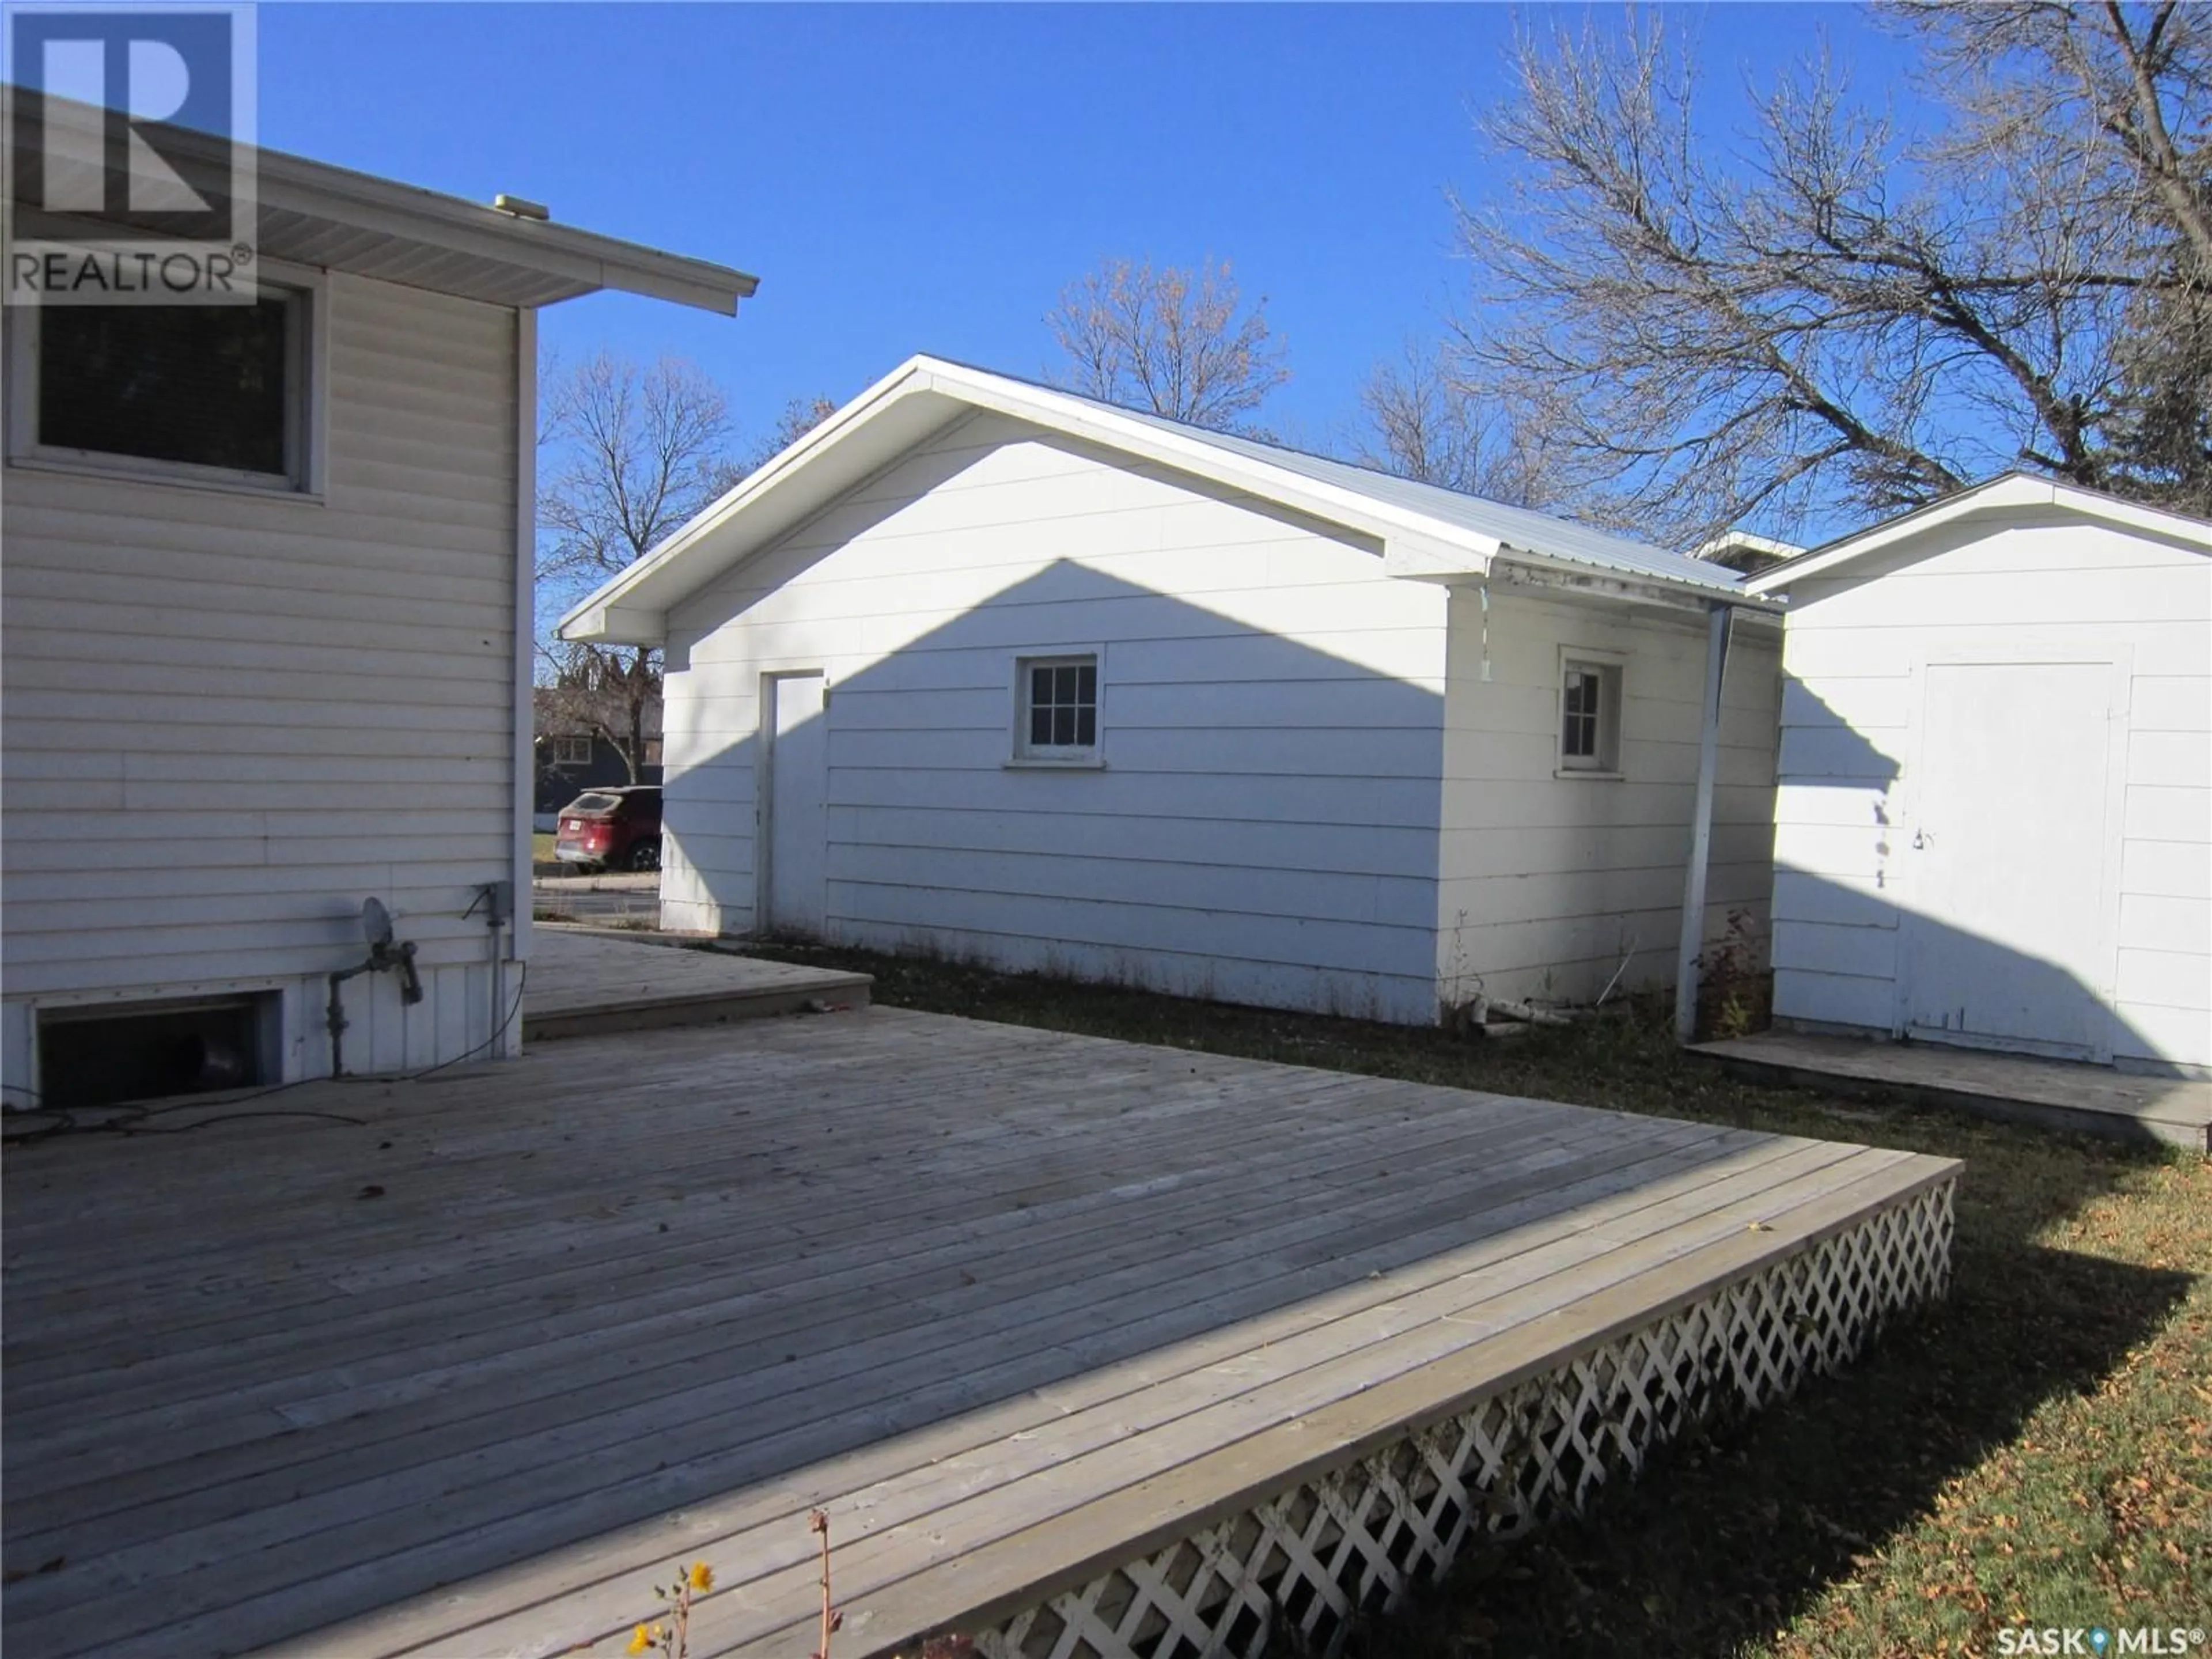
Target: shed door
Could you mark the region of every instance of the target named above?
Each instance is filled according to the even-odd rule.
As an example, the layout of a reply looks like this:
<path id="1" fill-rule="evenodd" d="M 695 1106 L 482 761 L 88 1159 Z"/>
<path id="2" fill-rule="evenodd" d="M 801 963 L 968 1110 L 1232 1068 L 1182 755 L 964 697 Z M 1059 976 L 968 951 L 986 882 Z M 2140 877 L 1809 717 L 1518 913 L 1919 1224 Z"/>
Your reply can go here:
<path id="1" fill-rule="evenodd" d="M 1924 671 L 1919 753 L 1913 780 L 1914 821 L 1902 828 L 1911 875 L 1899 942 L 1900 1022 L 1908 1036 L 2066 1057 L 2109 1059 L 2110 1019 L 2106 993 L 2109 720 L 2116 673 L 2109 663 L 1934 663 Z"/>
<path id="2" fill-rule="evenodd" d="M 823 674 L 817 672 L 774 675 L 766 679 L 763 726 L 767 743 L 765 776 L 766 925 L 770 931 L 819 935 L 825 919 L 826 811 L 826 711 Z"/>

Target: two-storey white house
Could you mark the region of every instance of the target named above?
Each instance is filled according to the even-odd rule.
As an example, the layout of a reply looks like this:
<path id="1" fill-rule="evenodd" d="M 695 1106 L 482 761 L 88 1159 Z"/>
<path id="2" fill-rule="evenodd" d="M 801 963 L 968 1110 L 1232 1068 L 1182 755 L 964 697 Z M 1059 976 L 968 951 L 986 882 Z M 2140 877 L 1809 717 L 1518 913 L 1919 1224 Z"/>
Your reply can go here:
<path id="1" fill-rule="evenodd" d="M 541 306 L 616 289 L 732 314 L 755 280 L 735 270 L 266 150 L 258 158 L 260 238 L 252 305 L 13 307 L 5 327 L 3 838 L 0 842 L 4 1004 L 0 1060 L 10 1106 L 124 1099 L 205 1086 L 416 1066 L 517 1047 L 519 981 L 526 950 L 531 757 L 536 314 Z"/>

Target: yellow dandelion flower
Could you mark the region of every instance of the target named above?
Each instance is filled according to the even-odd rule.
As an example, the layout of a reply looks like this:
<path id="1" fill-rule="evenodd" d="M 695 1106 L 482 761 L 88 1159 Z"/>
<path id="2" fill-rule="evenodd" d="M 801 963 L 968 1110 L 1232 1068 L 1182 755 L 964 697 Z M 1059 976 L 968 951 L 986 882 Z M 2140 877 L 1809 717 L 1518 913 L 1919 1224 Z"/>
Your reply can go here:
<path id="1" fill-rule="evenodd" d="M 689 1581 L 691 1589 L 696 1591 L 704 1592 L 711 1590 L 714 1585 L 714 1572 L 709 1564 L 702 1560 L 695 1563 L 690 1570 Z"/>
<path id="2" fill-rule="evenodd" d="M 628 1646 L 628 1651 L 633 1655 L 641 1654 L 653 1644 L 657 1630 L 649 1628 L 645 1623 L 640 1623 L 635 1627 L 631 1639 Z"/>

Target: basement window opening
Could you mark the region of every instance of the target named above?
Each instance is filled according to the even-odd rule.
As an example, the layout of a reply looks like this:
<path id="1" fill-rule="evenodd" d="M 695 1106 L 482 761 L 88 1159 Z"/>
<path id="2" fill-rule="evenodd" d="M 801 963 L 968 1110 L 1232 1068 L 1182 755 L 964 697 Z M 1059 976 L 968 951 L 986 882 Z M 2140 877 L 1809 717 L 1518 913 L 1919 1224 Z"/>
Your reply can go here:
<path id="1" fill-rule="evenodd" d="M 38 1020 L 39 1094 L 41 1105 L 61 1109 L 116 1106 L 147 1100 L 262 1085 L 272 1080 L 276 995 L 269 993 L 228 998 L 41 1010 Z"/>

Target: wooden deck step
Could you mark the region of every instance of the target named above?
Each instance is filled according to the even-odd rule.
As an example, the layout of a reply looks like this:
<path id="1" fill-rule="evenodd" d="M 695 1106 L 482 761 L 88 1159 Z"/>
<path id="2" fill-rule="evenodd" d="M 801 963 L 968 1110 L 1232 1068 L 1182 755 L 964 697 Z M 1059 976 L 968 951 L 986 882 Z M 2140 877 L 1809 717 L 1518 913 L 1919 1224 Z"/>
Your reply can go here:
<path id="1" fill-rule="evenodd" d="M 848 1012 L 868 1006 L 872 981 L 866 974 L 792 964 L 694 947 L 696 942 L 670 936 L 632 938 L 591 927 L 539 923 L 535 929 L 522 1020 L 525 1042 L 587 1035 L 659 1030 L 808 1012 Z"/>
<path id="2" fill-rule="evenodd" d="M 2212 1154 L 2212 1081 L 2128 1073 L 2104 1066 L 2014 1055 L 1927 1042 L 1903 1043 L 1832 1035 L 1773 1031 L 1695 1046 L 1695 1050 L 1741 1075 L 1865 1099 L 1923 1104 L 2073 1133 L 2175 1146 Z"/>

